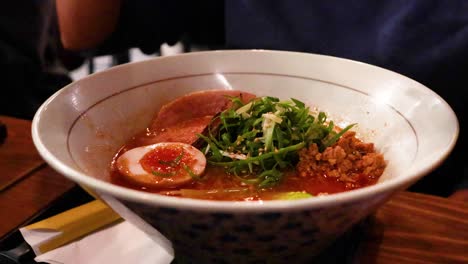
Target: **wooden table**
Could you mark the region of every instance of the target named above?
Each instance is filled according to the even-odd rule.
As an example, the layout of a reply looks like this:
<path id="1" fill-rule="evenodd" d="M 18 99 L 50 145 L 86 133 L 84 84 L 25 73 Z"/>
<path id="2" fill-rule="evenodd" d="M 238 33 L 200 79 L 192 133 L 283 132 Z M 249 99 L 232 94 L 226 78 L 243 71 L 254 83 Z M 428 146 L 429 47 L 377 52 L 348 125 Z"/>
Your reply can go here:
<path id="1" fill-rule="evenodd" d="M 386 204 L 369 219 L 355 255 L 355 263 L 468 263 L 468 207 L 465 203 L 428 195 L 406 192 L 401 192 Z M 0 147 L 0 224 L 0 239 L 28 222 L 50 205 L 62 199 L 65 194 L 74 188 L 75 184 L 66 179 L 47 166 L 37 153 L 32 143 L 30 132 L 30 122 L 7 117 L 0 115 L 0 121 L 6 123 L 8 130 L 8 136 L 6 140 Z"/>
<path id="2" fill-rule="evenodd" d="M 46 165 L 37 152 L 32 142 L 31 133 L 31 122 L 2 116 L 0 116 L 0 121 L 6 124 L 8 136 L 0 148 L 0 239 L 24 224 L 47 208 L 52 203 L 69 191 L 76 185 L 73 182 L 69 181 Z"/>

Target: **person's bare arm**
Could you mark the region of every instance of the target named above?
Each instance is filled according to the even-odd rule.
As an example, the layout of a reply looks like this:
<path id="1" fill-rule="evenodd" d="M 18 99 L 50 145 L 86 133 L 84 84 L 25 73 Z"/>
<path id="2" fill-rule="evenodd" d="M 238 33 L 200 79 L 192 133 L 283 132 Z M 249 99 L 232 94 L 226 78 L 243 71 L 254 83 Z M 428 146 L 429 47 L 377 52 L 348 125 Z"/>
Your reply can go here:
<path id="1" fill-rule="evenodd" d="M 56 0 L 56 4 L 60 33 L 62 43 L 66 49 L 75 50 L 80 50 L 93 48 L 101 43 L 114 31 L 120 14 L 121 0 Z"/>

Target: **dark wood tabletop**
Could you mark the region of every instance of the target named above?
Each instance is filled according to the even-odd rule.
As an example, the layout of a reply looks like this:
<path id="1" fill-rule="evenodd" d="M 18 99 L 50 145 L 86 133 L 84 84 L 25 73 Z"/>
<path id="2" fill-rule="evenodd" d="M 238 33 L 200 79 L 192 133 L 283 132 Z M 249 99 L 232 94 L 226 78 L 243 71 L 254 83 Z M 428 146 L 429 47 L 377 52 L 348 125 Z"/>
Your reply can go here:
<path id="1" fill-rule="evenodd" d="M 46 165 L 37 152 L 33 144 L 31 136 L 31 122 L 3 116 L 0 116 L 0 121 L 6 125 L 7 129 L 7 136 L 0 148 L 0 238 L 5 236 L 19 227 L 26 223 L 47 208 L 48 206 L 73 188 L 75 184 L 56 172 Z"/>
<path id="2" fill-rule="evenodd" d="M 466 203 L 445 198 L 405 191 L 398 194 L 381 208 L 365 222 L 365 227 L 363 233 L 360 237 L 354 258 L 354 263 L 468 263 L 468 207 Z M 20 227 L 31 222 L 35 217 L 53 204 L 65 199 L 66 194 L 76 188 L 75 184 L 51 169 L 39 156 L 33 145 L 30 132 L 31 126 L 30 121 L 16 119 L 0 115 L 0 122 L 6 123 L 8 136 L 0 146 L 0 241 L 7 236 L 14 232 Z"/>

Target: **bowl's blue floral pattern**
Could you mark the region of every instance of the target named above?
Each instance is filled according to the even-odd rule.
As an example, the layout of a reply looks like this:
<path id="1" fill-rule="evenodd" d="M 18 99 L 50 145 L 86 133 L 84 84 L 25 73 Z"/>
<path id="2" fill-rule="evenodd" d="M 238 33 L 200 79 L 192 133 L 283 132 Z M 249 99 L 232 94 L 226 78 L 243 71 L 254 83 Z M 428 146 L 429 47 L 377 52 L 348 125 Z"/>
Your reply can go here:
<path id="1" fill-rule="evenodd" d="M 251 213 L 228 213 L 202 212 L 150 206 L 126 201 L 121 201 L 134 212 L 172 241 L 176 255 L 177 263 L 308 263 L 325 247 L 329 245 L 333 240 L 371 212 L 375 208 L 386 200 L 387 196 L 381 196 L 368 200 L 336 205 L 324 208 L 283 212 Z"/>

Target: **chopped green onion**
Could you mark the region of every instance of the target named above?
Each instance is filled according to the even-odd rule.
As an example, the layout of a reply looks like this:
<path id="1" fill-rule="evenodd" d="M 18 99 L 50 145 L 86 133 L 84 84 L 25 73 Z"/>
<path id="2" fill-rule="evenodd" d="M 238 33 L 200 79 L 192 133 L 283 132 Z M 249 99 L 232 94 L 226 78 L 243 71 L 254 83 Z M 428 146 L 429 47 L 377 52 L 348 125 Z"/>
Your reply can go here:
<path id="1" fill-rule="evenodd" d="M 184 164 L 183 166 L 184 170 L 188 173 L 191 178 L 195 180 L 200 180 L 200 175 L 195 174 L 188 166 Z"/>
<path id="2" fill-rule="evenodd" d="M 352 126 L 347 127 L 338 133 L 334 132 L 335 124 L 331 121 L 327 121 L 327 116 L 323 111 L 314 116 L 302 101 L 294 99 L 282 101 L 278 98 L 272 97 L 259 97 L 246 104 L 242 104 L 240 98 L 230 98 L 237 108 L 227 110 L 219 114 L 211 123 L 208 129 L 208 135 L 199 135 L 207 144 L 205 151 L 208 163 L 213 165 L 222 166 L 235 175 L 244 182 L 251 184 L 255 184 L 260 188 L 268 188 L 280 182 L 283 176 L 282 170 L 297 164 L 299 150 L 312 144 L 317 144 L 320 151 L 332 145 Z"/>
<path id="3" fill-rule="evenodd" d="M 337 133 L 331 138 L 324 143 L 324 146 L 327 147 L 331 146 L 338 141 L 338 140 L 341 136 L 355 125 L 357 124 L 351 124 L 349 125 L 343 129 L 338 133 Z"/>
<path id="4" fill-rule="evenodd" d="M 180 162 L 183 157 L 184 153 L 183 149 L 182 151 L 174 160 L 170 161 L 159 160 L 159 163 L 163 165 L 166 165 L 172 167 L 177 167 L 180 163 Z"/>
<path id="5" fill-rule="evenodd" d="M 163 177 L 170 177 L 175 175 L 177 173 L 175 172 L 171 172 L 165 173 L 156 171 L 152 171 L 152 174 L 156 176 Z"/>

